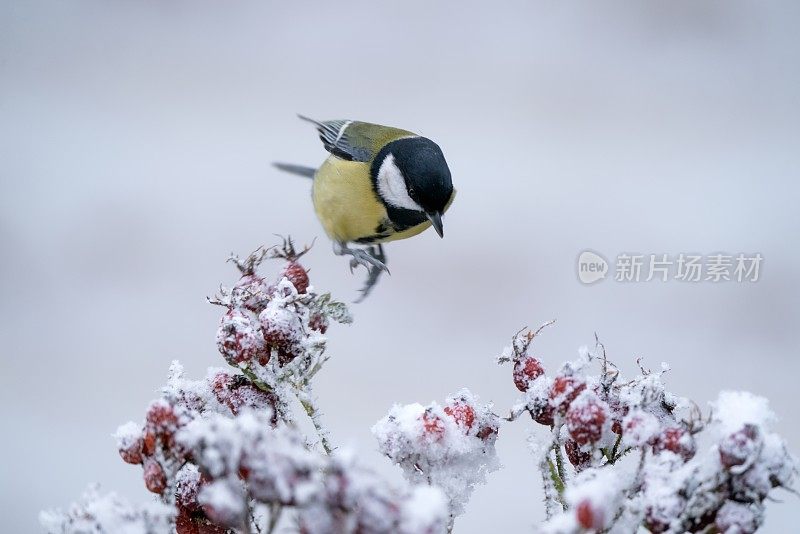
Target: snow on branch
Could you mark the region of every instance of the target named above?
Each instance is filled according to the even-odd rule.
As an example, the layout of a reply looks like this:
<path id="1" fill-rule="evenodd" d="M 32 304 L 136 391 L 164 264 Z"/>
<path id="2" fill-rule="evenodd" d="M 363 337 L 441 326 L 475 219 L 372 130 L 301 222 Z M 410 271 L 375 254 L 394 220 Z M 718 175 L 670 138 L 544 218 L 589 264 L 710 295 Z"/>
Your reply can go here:
<path id="1" fill-rule="evenodd" d="M 553 376 L 547 376 L 540 360 L 529 352 L 535 334 L 522 330 L 497 361 L 513 364 L 513 380 L 523 395 L 511 411 L 510 421 L 526 413 L 547 431 L 533 448 L 537 452 L 545 481 L 548 518 L 542 531 L 552 533 L 605 532 L 634 533 L 640 526 L 654 533 L 712 532 L 751 533 L 763 523 L 764 503 L 774 488 L 790 488 L 797 470 L 797 460 L 789 454 L 784 440 L 769 429 L 774 418 L 766 399 L 744 392 L 722 392 L 705 419 L 695 404 L 668 391 L 663 381 L 666 364 L 656 373 L 641 367 L 641 374 L 625 381 L 599 341 L 593 350 L 582 349 L 577 360 L 565 363 Z"/>
<path id="2" fill-rule="evenodd" d="M 100 494 L 98 486 L 90 486 L 79 502 L 72 504 L 68 510 L 53 510 L 40 512 L 40 522 L 49 533 L 58 534 L 110 533 L 127 534 L 160 534 L 170 532 L 175 514 L 174 508 L 158 502 L 152 502 L 139 506 L 134 506 L 113 493 Z"/>
<path id="3" fill-rule="evenodd" d="M 396 405 L 372 428 L 380 451 L 402 470 L 407 483 L 394 486 L 360 463 L 352 451 L 337 449 L 321 418 L 312 383 L 327 361 L 327 332 L 331 324 L 352 322 L 347 306 L 316 292 L 303 265 L 290 239 L 279 247 L 258 250 L 244 259 L 230 256 L 241 277 L 231 288 L 223 287 L 208 301 L 223 308 L 216 344 L 228 368 L 213 368 L 201 379 L 187 378 L 179 362 L 173 362 L 160 396 L 147 407 L 142 421 L 123 424 L 116 432 L 117 445 L 122 461 L 140 467 L 144 484 L 155 500 L 139 507 L 91 488 L 81 501 L 67 509 L 41 512 L 41 524 L 52 534 L 106 533 L 111 534 L 265 534 L 290 531 L 311 534 L 367 533 L 434 534 L 454 531 L 456 518 L 465 511 L 474 488 L 501 466 L 495 448 L 503 420 L 466 388 L 437 403 Z M 667 366 L 655 372 L 640 367 L 640 375 L 625 380 L 599 343 L 549 375 L 530 348 L 549 322 L 537 330 L 520 330 L 497 361 L 511 366 L 511 380 L 521 395 L 504 420 L 509 425 L 527 416 L 535 423 L 528 444 L 541 474 L 521 474 L 519 484 L 540 483 L 544 489 L 545 532 L 564 534 L 587 532 L 630 533 L 642 527 L 653 533 L 711 532 L 751 533 L 763 523 L 764 503 L 779 488 L 790 489 L 798 468 L 783 439 L 770 429 L 774 418 L 766 399 L 744 392 L 722 392 L 706 417 L 694 403 L 668 392 L 663 381 Z M 269 280 L 257 272 L 266 258 L 284 262 L 278 276 Z M 306 436 L 299 430 L 296 411 L 311 420 L 316 436 Z"/>
<path id="4" fill-rule="evenodd" d="M 442 489 L 448 498 L 450 511 L 453 516 L 461 514 L 476 484 L 484 483 L 488 473 L 499 468 L 499 463 L 494 446 L 498 431 L 499 419 L 491 410 L 491 405 L 482 404 L 465 388 L 447 399 L 443 407 L 434 402 L 427 406 L 416 404 L 395 407 L 371 429 L 378 440 L 380 451 L 401 467 L 406 478 L 413 484 L 428 484 Z"/>

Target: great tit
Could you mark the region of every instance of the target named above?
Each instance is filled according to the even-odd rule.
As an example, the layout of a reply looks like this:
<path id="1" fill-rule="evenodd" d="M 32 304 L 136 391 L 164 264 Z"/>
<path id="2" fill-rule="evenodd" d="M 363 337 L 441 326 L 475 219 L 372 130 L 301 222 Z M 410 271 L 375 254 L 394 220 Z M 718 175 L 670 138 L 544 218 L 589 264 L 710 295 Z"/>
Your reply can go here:
<path id="1" fill-rule="evenodd" d="M 440 147 L 429 139 L 402 129 L 351 120 L 318 121 L 299 115 L 302 119 L 315 125 L 324 147 L 330 154 L 318 169 L 291 164 L 275 163 L 279 169 L 313 179 L 312 197 L 316 213 L 325 231 L 332 241 L 335 255 L 351 255 L 350 268 L 362 265 L 368 269 L 369 275 L 360 300 L 367 296 L 384 270 L 388 271 L 382 243 L 414 236 L 431 226 L 443 237 L 442 217 L 454 198 L 451 174 Z M 349 248 L 349 243 L 368 245 L 367 249 Z"/>

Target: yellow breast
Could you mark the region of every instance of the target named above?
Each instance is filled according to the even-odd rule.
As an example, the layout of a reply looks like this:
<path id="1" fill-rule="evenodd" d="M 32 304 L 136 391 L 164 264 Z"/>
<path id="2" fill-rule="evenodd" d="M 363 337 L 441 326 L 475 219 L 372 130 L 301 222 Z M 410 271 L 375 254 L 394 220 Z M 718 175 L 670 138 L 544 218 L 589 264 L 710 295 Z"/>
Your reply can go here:
<path id="1" fill-rule="evenodd" d="M 347 242 L 374 235 L 378 227 L 387 216 L 385 208 L 373 192 L 368 163 L 343 160 L 331 155 L 322 165 L 316 173 L 313 184 L 313 200 L 316 213 L 330 239 Z"/>

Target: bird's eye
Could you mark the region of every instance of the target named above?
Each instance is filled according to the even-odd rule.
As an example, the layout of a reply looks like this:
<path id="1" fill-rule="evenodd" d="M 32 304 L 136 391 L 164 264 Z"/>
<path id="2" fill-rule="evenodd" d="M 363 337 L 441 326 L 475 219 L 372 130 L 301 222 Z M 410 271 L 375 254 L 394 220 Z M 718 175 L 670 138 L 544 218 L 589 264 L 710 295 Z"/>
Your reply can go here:
<path id="1" fill-rule="evenodd" d="M 408 190 L 409 195 L 412 197 L 416 196 L 415 195 L 415 189 L 413 187 L 409 187 Z"/>

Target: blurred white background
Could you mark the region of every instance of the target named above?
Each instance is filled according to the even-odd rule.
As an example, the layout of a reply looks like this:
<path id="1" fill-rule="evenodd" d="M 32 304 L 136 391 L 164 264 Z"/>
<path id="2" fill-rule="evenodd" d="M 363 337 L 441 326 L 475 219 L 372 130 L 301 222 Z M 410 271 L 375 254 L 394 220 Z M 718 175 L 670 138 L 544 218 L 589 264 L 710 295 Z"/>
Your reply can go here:
<path id="1" fill-rule="evenodd" d="M 439 142 L 447 157 L 460 195 L 446 218 L 444 241 L 431 232 L 387 248 L 392 272 L 365 303 L 354 306 L 355 325 L 330 329 L 332 358 L 316 388 L 335 442 L 357 446 L 365 461 L 400 481 L 400 472 L 377 454 L 369 428 L 395 402 L 430 402 L 466 385 L 504 413 L 517 396 L 508 369 L 492 360 L 519 327 L 559 319 L 536 343 L 536 350 L 551 370 L 598 334 L 623 370 L 633 372 L 637 355 L 653 366 L 670 361 L 669 387 L 704 404 L 722 389 L 746 389 L 768 396 L 781 418 L 777 428 L 800 453 L 797 389 L 800 306 L 798 285 L 800 61 L 798 2 L 699 1 L 586 3 L 581 7 L 558 2 L 318 2 L 94 1 L 49 2 L 29 1 L 0 4 L 0 302 L 2 438 L 0 442 L 0 498 L 5 532 L 37 532 L 37 510 L 69 503 L 93 480 L 134 500 L 147 499 L 139 469 L 122 464 L 110 435 L 121 422 L 140 419 L 176 357 L 198 378 L 208 365 L 222 365 L 213 341 L 220 311 L 203 300 L 236 275 L 225 257 L 276 242 L 273 233 L 290 233 L 301 243 L 320 237 L 305 262 L 317 287 L 350 301 L 362 283 L 331 250 L 312 212 L 307 181 L 272 170 L 272 160 L 317 164 L 326 156 L 312 129 L 295 118 L 296 111 L 323 119 L 353 118 L 410 128 Z M 601 283 L 587 288 L 575 276 L 575 257 L 586 247 L 604 253 L 759 252 L 765 257 L 759 283 Z M 543 517 L 538 474 L 524 444 L 530 421 L 502 427 L 497 447 L 505 467 L 477 491 L 455 530 L 460 533 L 531 531 Z M 784 503 L 770 503 L 764 532 L 781 533 L 796 528 L 797 498 L 784 493 Z"/>

